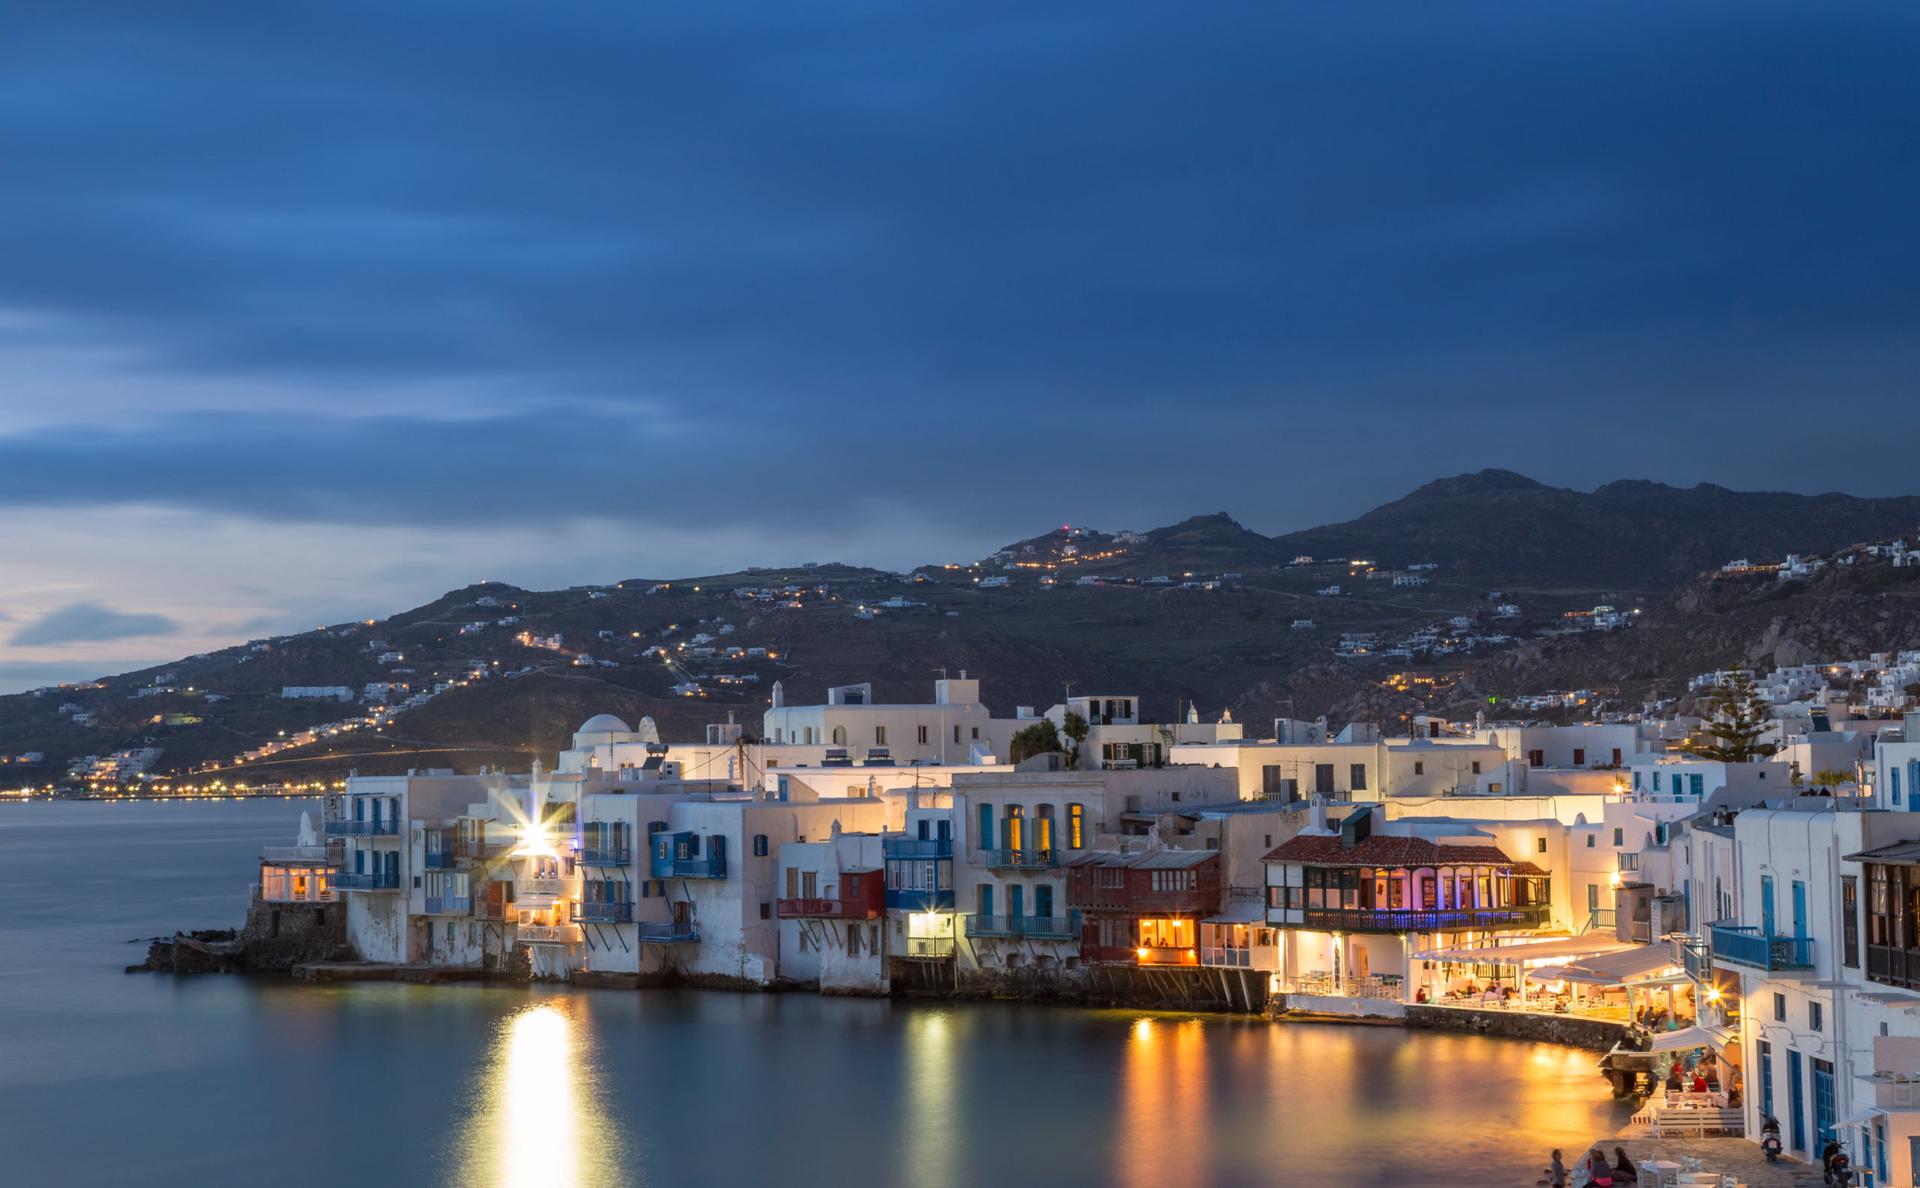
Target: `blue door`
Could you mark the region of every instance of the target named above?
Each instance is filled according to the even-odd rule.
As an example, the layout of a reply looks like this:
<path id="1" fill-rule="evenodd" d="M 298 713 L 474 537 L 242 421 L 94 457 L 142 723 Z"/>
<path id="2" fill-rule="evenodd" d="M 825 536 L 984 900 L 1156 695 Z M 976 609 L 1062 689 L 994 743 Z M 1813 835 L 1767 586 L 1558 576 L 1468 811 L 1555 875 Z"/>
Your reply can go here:
<path id="1" fill-rule="evenodd" d="M 387 887 L 395 888 L 399 887 L 398 864 L 398 851 L 386 854 L 386 874 L 385 883 Z"/>
<path id="2" fill-rule="evenodd" d="M 1813 1100 L 1816 1144 L 1823 1147 L 1826 1142 L 1835 1138 L 1834 1068 L 1831 1062 L 1816 1058 L 1811 1061 L 1813 1070 Z"/>
<path id="3" fill-rule="evenodd" d="M 985 850 L 994 848 L 993 817 L 993 806 L 989 804 L 981 804 L 978 808 L 978 836 L 975 844 L 977 848 Z"/>
<path id="4" fill-rule="evenodd" d="M 1053 917 L 1053 900 L 1054 888 L 1050 885 L 1040 885 L 1035 887 L 1034 904 L 1034 917 L 1045 919 Z"/>
<path id="5" fill-rule="evenodd" d="M 1762 934 L 1770 936 L 1775 934 L 1775 909 L 1774 886 L 1772 877 L 1763 875 L 1761 879 Z"/>
<path id="6" fill-rule="evenodd" d="M 1014 884 L 1008 887 L 1008 913 L 1010 917 L 1016 920 L 1024 915 L 1024 885 Z"/>
<path id="7" fill-rule="evenodd" d="M 1804 1094 L 1802 1060 L 1799 1053 L 1789 1048 L 1786 1054 L 1789 1076 L 1789 1090 L 1790 1134 L 1792 1146 L 1795 1150 L 1807 1151 L 1804 1115 Z"/>
<path id="8" fill-rule="evenodd" d="M 980 884 L 978 888 L 978 914 L 984 918 L 990 918 L 994 913 L 994 889 L 992 884 Z"/>
<path id="9" fill-rule="evenodd" d="M 1771 1044 L 1765 1041 L 1759 1041 L 1756 1045 L 1756 1056 L 1759 1066 L 1760 1107 L 1763 1118 L 1774 1115 L 1774 1082 Z"/>
<path id="10" fill-rule="evenodd" d="M 1796 880 L 1791 883 L 1792 935 L 1796 938 L 1803 938 L 1807 937 L 1806 886 L 1804 882 Z"/>

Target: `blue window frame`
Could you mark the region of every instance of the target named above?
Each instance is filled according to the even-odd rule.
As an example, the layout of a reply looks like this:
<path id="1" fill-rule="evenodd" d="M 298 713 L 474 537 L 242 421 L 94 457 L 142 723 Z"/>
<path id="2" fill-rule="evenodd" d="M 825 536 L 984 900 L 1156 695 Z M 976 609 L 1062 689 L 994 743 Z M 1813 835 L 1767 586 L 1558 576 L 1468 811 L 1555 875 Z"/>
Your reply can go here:
<path id="1" fill-rule="evenodd" d="M 1896 807 L 1902 805 L 1901 771 L 1896 767 L 1889 769 L 1889 786 L 1891 797 L 1891 804 Z"/>
<path id="2" fill-rule="evenodd" d="M 1697 798 L 1704 795 L 1704 775 L 1695 773 L 1688 776 L 1689 788 L 1691 795 Z"/>
<path id="3" fill-rule="evenodd" d="M 1791 882 L 1791 911 L 1792 935 L 1797 938 L 1807 937 L 1807 907 L 1806 884 L 1798 879 Z"/>

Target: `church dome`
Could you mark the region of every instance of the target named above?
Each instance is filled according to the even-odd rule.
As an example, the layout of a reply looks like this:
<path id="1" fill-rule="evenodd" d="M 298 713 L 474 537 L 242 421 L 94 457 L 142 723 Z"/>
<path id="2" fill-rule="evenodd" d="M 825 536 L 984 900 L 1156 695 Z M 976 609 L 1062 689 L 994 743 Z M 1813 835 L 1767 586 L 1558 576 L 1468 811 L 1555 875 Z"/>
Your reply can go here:
<path id="1" fill-rule="evenodd" d="M 610 714 L 599 714 L 589 719 L 577 730 L 575 734 L 586 734 L 631 733 L 631 728 L 622 719 Z"/>

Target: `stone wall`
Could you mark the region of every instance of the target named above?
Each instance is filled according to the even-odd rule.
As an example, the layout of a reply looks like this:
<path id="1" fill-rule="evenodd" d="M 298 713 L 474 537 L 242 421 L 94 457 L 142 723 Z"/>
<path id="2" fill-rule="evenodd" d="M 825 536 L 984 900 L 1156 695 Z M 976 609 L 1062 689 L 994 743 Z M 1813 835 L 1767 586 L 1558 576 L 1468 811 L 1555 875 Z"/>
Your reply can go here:
<path id="1" fill-rule="evenodd" d="M 338 960 L 348 956 L 344 903 L 277 903 L 255 899 L 250 903 L 246 921 L 237 938 L 239 963 L 249 971 L 284 972 L 301 963 Z"/>
<path id="2" fill-rule="evenodd" d="M 1574 1016 L 1552 1015 L 1500 1010 L 1482 1010 L 1414 1004 L 1406 1007 L 1407 1025 L 1414 1027 L 1468 1032 L 1557 1044 L 1601 1052 L 1608 1051 L 1627 1034 L 1625 1024 Z"/>

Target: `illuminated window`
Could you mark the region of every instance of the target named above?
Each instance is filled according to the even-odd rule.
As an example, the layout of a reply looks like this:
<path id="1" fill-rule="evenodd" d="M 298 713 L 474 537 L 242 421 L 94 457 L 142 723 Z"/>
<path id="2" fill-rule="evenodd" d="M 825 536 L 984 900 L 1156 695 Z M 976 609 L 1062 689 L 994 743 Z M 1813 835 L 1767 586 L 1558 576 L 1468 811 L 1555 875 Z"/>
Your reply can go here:
<path id="1" fill-rule="evenodd" d="M 1084 806 L 1079 803 L 1070 803 L 1068 807 L 1068 847 L 1075 849 L 1084 848 Z"/>

